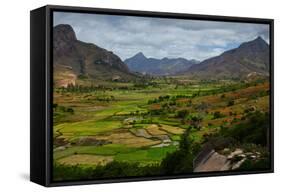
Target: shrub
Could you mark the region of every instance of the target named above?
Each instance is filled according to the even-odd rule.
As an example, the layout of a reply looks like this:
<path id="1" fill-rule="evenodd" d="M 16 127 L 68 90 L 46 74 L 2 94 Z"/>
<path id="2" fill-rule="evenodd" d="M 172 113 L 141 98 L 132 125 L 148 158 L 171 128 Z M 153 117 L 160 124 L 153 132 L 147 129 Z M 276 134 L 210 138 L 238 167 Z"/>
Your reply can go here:
<path id="1" fill-rule="evenodd" d="M 178 112 L 177 110 L 176 117 L 184 119 L 189 113 L 189 111 L 185 110 L 179 110 Z"/>
<path id="2" fill-rule="evenodd" d="M 268 157 L 266 157 L 259 160 L 255 161 L 253 161 L 248 159 L 237 169 L 242 171 L 244 170 L 248 170 L 246 171 L 253 170 L 253 171 L 269 169 L 270 168 L 269 165 L 270 167 L 270 162 Z"/>
<path id="3" fill-rule="evenodd" d="M 74 112 L 73 108 L 67 108 L 66 112 L 73 114 Z"/>
<path id="4" fill-rule="evenodd" d="M 81 74 L 79 76 L 78 74 L 78 79 L 83 79 L 81 80 L 86 79 L 88 78 L 87 75 Z"/>
<path id="5" fill-rule="evenodd" d="M 217 111 L 215 113 L 214 111 L 213 118 L 214 119 L 222 118 L 224 116 L 221 112 Z"/>
<path id="6" fill-rule="evenodd" d="M 58 104 L 54 103 L 53 103 L 52 107 L 53 107 L 55 111 L 58 106 Z"/>
<path id="7" fill-rule="evenodd" d="M 201 116 L 197 115 L 192 115 L 194 116 L 191 116 L 189 121 L 192 127 L 196 129 L 200 129 L 201 128 L 200 125 L 203 119 Z"/>
<path id="8" fill-rule="evenodd" d="M 234 104 L 234 100 L 230 100 L 229 102 L 228 100 L 227 106 L 233 106 Z"/>

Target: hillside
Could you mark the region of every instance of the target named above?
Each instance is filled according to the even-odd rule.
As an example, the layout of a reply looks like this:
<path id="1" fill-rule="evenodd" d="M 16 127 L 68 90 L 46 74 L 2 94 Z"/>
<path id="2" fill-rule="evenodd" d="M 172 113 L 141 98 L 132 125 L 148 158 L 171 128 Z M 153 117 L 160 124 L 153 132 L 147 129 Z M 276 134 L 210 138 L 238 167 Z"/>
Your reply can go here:
<path id="1" fill-rule="evenodd" d="M 70 25 L 61 24 L 53 27 L 53 44 L 54 78 L 56 86 L 67 86 L 67 84 L 74 84 L 79 79 L 111 80 L 114 79 L 123 80 L 127 80 L 133 77 L 128 68 L 126 64 L 124 64 L 120 58 L 112 52 L 97 46 L 97 45 L 90 43 L 86 43 L 78 40 L 75 33 L 73 29 Z"/>
<path id="2" fill-rule="evenodd" d="M 243 43 L 237 48 L 227 51 L 218 56 L 207 59 L 196 65 L 191 66 L 184 74 L 190 76 L 194 77 L 214 79 L 215 78 L 241 78 L 246 77 L 252 74 L 256 74 L 264 76 L 268 76 L 269 72 L 269 45 L 260 37 L 258 37 L 252 41 L 247 42 Z"/>

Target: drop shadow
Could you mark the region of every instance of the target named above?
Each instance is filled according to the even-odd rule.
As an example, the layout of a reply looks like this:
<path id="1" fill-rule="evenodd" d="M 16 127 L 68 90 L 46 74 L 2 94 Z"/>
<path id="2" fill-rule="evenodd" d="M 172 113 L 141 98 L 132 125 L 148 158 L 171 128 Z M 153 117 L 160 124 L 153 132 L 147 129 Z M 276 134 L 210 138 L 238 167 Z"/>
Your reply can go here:
<path id="1" fill-rule="evenodd" d="M 21 179 L 29 181 L 30 179 L 30 177 L 28 173 L 20 173 L 20 175 L 19 175 Z"/>

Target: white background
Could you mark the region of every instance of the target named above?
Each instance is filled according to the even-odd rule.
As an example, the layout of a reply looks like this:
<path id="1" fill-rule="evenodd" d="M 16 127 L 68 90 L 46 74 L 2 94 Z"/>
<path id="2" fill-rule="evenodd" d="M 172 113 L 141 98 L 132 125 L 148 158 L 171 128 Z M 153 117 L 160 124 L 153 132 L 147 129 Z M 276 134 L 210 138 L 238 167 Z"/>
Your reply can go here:
<path id="1" fill-rule="evenodd" d="M 77 191 L 81 192 L 92 191 L 132 191 L 136 192 L 141 191 L 173 191 L 177 190 L 186 191 L 229 191 L 227 192 L 238 191 L 279 191 L 281 187 L 281 167 L 280 132 L 279 128 L 281 123 L 281 94 L 280 89 L 281 77 L 280 72 L 281 46 L 280 41 L 281 27 L 280 23 L 281 15 L 280 6 L 277 0 L 165 0 L 53 0 L 24 0 L 20 1 L 10 0 L 1 0 L 0 23 L 0 119 L 0 191 L 27 191 L 31 192 L 48 191 Z M 55 4 L 94 7 L 160 11 L 202 14 L 270 18 L 275 19 L 275 134 L 275 174 L 267 174 L 203 178 L 155 181 L 151 182 L 139 182 L 111 184 L 49 188 L 45 188 L 33 183 L 29 182 L 29 11 L 46 4 Z"/>

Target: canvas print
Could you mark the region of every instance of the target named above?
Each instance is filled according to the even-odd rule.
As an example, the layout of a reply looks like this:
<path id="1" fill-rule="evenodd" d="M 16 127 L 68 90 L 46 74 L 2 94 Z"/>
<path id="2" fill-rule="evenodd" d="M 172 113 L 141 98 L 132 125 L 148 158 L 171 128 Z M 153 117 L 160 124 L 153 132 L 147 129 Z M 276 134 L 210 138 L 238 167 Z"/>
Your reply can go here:
<path id="1" fill-rule="evenodd" d="M 52 36 L 53 54 L 53 61 L 52 146 L 52 173 L 53 181 L 70 181 L 160 176 L 185 175 L 200 173 L 268 170 L 270 166 L 270 33 L 269 24 L 221 21 L 163 18 L 54 11 L 53 16 Z"/>

